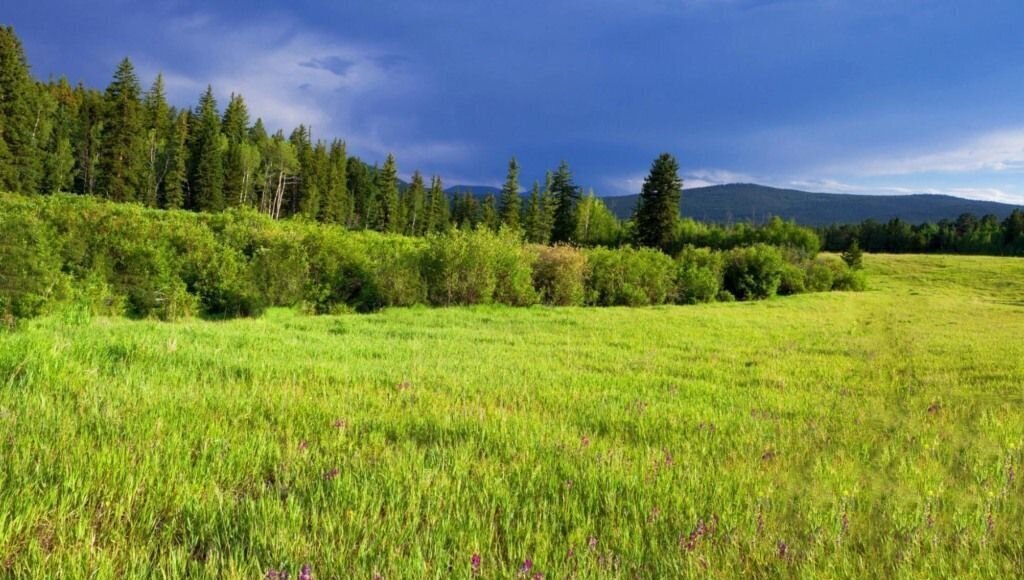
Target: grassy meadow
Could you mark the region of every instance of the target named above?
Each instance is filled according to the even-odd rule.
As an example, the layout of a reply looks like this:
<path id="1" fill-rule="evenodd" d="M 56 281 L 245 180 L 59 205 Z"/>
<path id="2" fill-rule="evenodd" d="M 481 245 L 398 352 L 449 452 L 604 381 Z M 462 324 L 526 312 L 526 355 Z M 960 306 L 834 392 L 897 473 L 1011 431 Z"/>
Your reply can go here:
<path id="1" fill-rule="evenodd" d="M 981 257 L 867 255 L 868 292 L 808 294 L 759 302 L 640 308 L 404 308 L 369 314 L 314 317 L 277 309 L 258 319 L 166 323 L 89 317 L 74 309 L 26 322 L 24 328 L 0 334 L 0 577 L 181 577 L 259 578 L 308 565 L 314 578 L 704 577 L 1011 576 L 1024 568 L 1024 260 Z"/>

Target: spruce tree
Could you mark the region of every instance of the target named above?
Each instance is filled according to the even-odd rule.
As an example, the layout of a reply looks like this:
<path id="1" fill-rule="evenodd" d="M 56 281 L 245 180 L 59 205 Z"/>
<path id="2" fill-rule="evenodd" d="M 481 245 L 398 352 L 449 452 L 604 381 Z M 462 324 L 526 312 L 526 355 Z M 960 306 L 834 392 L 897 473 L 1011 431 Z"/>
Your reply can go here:
<path id="1" fill-rule="evenodd" d="M 191 209 L 211 212 L 222 211 L 225 207 L 223 188 L 223 150 L 226 146 L 225 139 L 221 131 L 221 122 L 212 88 L 208 86 L 203 94 L 193 115 L 193 123 L 190 134 L 189 200 L 188 204 Z"/>
<path id="2" fill-rule="evenodd" d="M 507 177 L 501 192 L 500 215 L 501 223 L 513 229 L 520 229 L 521 208 L 520 185 L 518 180 L 520 169 L 517 161 L 514 156 L 510 161 L 508 167 Z"/>
<path id="3" fill-rule="evenodd" d="M 679 205 L 683 183 L 678 174 L 679 168 L 676 159 L 668 153 L 663 153 L 653 163 L 649 174 L 645 180 L 634 215 L 636 241 L 641 245 L 656 248 L 667 251 L 674 241 L 679 214 Z"/>
<path id="4" fill-rule="evenodd" d="M 189 114 L 186 110 L 176 113 L 171 112 L 173 122 L 167 129 L 167 135 L 165 139 L 166 149 L 166 172 L 163 177 L 158 202 L 159 207 L 166 209 L 181 209 L 185 204 L 188 175 L 188 154 Z"/>
<path id="5" fill-rule="evenodd" d="M 551 231 L 551 242 L 573 242 L 577 227 L 576 205 L 580 197 L 580 191 L 574 183 L 567 163 L 562 161 L 551 182 L 551 193 L 554 199 L 553 221 Z"/>
<path id="6" fill-rule="evenodd" d="M 344 141 L 335 140 L 331 144 L 329 153 L 327 185 L 324 191 L 320 218 L 323 222 L 342 225 L 355 226 L 350 221 L 352 206 L 347 185 L 347 166 L 346 145 Z"/>
<path id="7" fill-rule="evenodd" d="M 388 154 L 383 167 L 376 174 L 375 180 L 378 200 L 377 214 L 375 218 L 375 229 L 382 232 L 398 233 L 402 231 L 401 212 L 398 185 L 398 170 L 394 154 Z"/>
<path id="8" fill-rule="evenodd" d="M 531 191 L 523 225 L 527 240 L 533 243 L 546 243 L 546 239 L 542 241 L 539 233 L 539 229 L 542 219 L 540 214 L 541 210 L 540 188 L 539 183 L 535 182 Z"/>
<path id="9" fill-rule="evenodd" d="M 497 202 L 493 194 L 487 194 L 481 206 L 481 215 L 480 220 L 481 226 L 496 232 L 500 227 L 501 223 L 498 210 Z"/>
<path id="10" fill-rule="evenodd" d="M 173 134 L 171 130 L 172 120 L 170 109 L 167 103 L 163 79 L 162 75 L 158 75 L 151 88 L 146 94 L 143 102 L 145 145 L 145 168 L 141 201 L 152 207 L 158 205 L 162 185 L 169 169 L 168 140 Z"/>
<path id="11" fill-rule="evenodd" d="M 74 192 L 91 195 L 96 192 L 97 174 L 99 163 L 103 110 L 102 95 L 96 91 L 84 88 L 80 83 L 75 90 L 78 107 L 78 112 L 73 140 L 73 145 L 75 160 L 75 177 Z"/>
<path id="12" fill-rule="evenodd" d="M 120 63 L 114 75 L 114 79 L 105 92 L 103 125 L 101 133 L 97 188 L 100 194 L 115 201 L 139 201 L 144 190 L 145 152 L 145 143 L 142 106 L 140 101 L 141 87 L 130 60 L 125 58 Z"/>
<path id="13" fill-rule="evenodd" d="M 364 229 L 373 227 L 377 211 L 377 194 L 372 172 L 368 166 L 357 157 L 353 157 L 348 160 L 346 168 L 347 178 L 347 188 L 352 199 L 353 215 L 351 219 L 353 227 Z"/>
<path id="14" fill-rule="evenodd" d="M 0 27 L 0 190 L 34 193 L 38 192 L 43 170 L 42 154 L 37 126 L 39 100 L 39 91 L 31 76 L 23 48 L 12 27 Z"/>
<path id="15" fill-rule="evenodd" d="M 449 227 L 450 211 L 448 195 L 444 190 L 441 178 L 437 176 L 432 177 L 431 187 L 429 193 L 429 224 L 427 229 L 427 233 L 446 231 Z"/>
<path id="16" fill-rule="evenodd" d="M 74 173 L 75 157 L 72 143 L 76 130 L 79 105 L 76 92 L 68 83 L 66 79 L 62 77 L 59 82 L 49 87 L 50 97 L 53 101 L 52 128 L 45 151 L 42 191 L 46 192 L 71 191 L 74 183 Z"/>
<path id="17" fill-rule="evenodd" d="M 254 149 L 248 143 L 249 116 L 247 107 L 241 95 L 232 94 L 222 120 L 222 131 L 228 143 L 224 158 L 224 196 L 226 205 L 231 206 L 240 205 L 249 198 L 249 191 L 252 185 L 252 173 L 255 169 L 252 157 Z"/>
<path id="18" fill-rule="evenodd" d="M 427 220 L 425 214 L 425 202 L 426 192 L 424 179 L 421 173 L 417 170 L 413 174 L 410 186 L 405 193 L 404 198 L 405 212 L 405 234 L 413 236 L 419 236 L 424 234 Z"/>

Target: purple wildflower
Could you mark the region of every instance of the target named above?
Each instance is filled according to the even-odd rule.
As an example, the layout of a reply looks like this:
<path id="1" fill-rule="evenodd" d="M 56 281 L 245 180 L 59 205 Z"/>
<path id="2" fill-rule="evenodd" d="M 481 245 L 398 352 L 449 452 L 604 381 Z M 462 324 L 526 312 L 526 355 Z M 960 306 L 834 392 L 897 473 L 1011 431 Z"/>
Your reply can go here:
<path id="1" fill-rule="evenodd" d="M 300 451 L 304 451 L 308 449 L 309 445 L 307 441 L 304 440 L 299 443 L 298 450 Z"/>
<path id="2" fill-rule="evenodd" d="M 339 468 L 333 468 L 324 473 L 324 479 L 329 481 L 335 479 L 340 473 Z"/>
<path id="3" fill-rule="evenodd" d="M 581 446 L 583 447 L 587 447 L 589 446 L 591 441 L 590 441 L 589 437 L 585 436 L 584 435 L 581 439 Z"/>
<path id="4" fill-rule="evenodd" d="M 313 575 L 309 564 L 304 564 L 301 568 L 300 573 L 297 580 L 313 580 Z"/>
<path id="5" fill-rule="evenodd" d="M 533 567 L 533 563 L 531 559 L 527 557 L 522 564 L 519 570 L 521 574 L 527 574 L 531 571 Z"/>
<path id="6" fill-rule="evenodd" d="M 474 553 L 471 558 L 471 571 L 472 575 L 476 576 L 480 574 L 481 564 L 481 557 L 478 553 Z"/>
<path id="7" fill-rule="evenodd" d="M 590 536 L 588 539 L 588 545 L 589 549 L 593 551 L 597 549 L 598 541 L 598 539 L 594 536 Z"/>

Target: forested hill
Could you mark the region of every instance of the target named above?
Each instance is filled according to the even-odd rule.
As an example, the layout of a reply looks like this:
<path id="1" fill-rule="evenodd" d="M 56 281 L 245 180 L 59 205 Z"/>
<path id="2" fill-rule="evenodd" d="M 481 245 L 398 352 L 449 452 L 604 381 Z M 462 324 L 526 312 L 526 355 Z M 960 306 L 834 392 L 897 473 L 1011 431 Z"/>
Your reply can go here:
<path id="1" fill-rule="evenodd" d="M 993 214 L 1003 219 L 1020 206 L 992 202 L 971 200 L 945 195 L 924 194 L 890 196 L 814 193 L 795 190 L 779 189 L 753 184 L 730 184 L 684 190 L 681 203 L 682 214 L 702 221 L 719 222 L 746 221 L 762 221 L 772 216 L 795 220 L 802 225 L 819 226 L 837 223 L 855 223 L 870 219 L 884 222 L 897 217 L 909 223 L 937 222 L 944 219 L 954 219 L 965 212 L 979 216 Z M 638 198 L 637 194 L 602 198 L 606 205 L 620 218 L 628 218 L 631 214 Z"/>

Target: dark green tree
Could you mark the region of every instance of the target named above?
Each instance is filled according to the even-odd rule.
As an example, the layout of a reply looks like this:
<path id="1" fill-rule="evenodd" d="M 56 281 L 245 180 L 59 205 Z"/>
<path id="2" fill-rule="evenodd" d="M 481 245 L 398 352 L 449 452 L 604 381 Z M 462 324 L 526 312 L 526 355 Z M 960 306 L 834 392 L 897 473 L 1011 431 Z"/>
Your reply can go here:
<path id="1" fill-rule="evenodd" d="M 480 219 L 480 225 L 493 231 L 497 231 L 500 227 L 501 223 L 498 210 L 497 202 L 493 194 L 488 194 L 485 197 L 481 206 Z"/>
<path id="2" fill-rule="evenodd" d="M 241 205 L 249 198 L 254 174 L 258 160 L 254 164 L 253 153 L 256 149 L 248 143 L 249 129 L 249 114 L 242 95 L 232 94 L 223 115 L 221 131 L 226 138 L 227 146 L 224 156 L 224 192 L 225 204 L 229 206 Z"/>
<path id="3" fill-rule="evenodd" d="M 165 89 L 162 75 L 158 75 L 151 88 L 144 97 L 143 105 L 145 144 L 145 154 L 143 186 L 139 200 L 151 207 L 158 205 L 163 181 L 169 169 L 168 139 L 173 136 L 171 111 L 167 103 Z"/>
<path id="4" fill-rule="evenodd" d="M 841 257 L 848 266 L 853 269 L 859 269 L 862 267 L 863 259 L 863 252 L 857 239 L 853 239 L 847 249 L 842 253 Z"/>
<path id="5" fill-rule="evenodd" d="M 377 171 L 375 179 L 378 201 L 377 213 L 374 223 L 375 227 L 378 231 L 385 232 L 397 233 L 402 231 L 402 209 L 400 203 L 398 181 L 398 170 L 394 154 L 388 154 L 383 167 Z"/>
<path id="6" fill-rule="evenodd" d="M 104 96 L 104 119 L 101 133 L 97 188 L 100 194 L 115 201 L 131 201 L 142 200 L 144 188 L 145 162 L 145 137 L 140 84 L 130 60 L 125 58 L 120 63 Z"/>
<path id="7" fill-rule="evenodd" d="M 37 193 L 43 173 L 41 138 L 38 128 L 41 118 L 39 91 L 31 76 L 23 48 L 12 27 L 0 27 L 0 189 L 25 193 Z"/>
<path id="8" fill-rule="evenodd" d="M 189 208 L 201 211 L 222 211 L 225 207 L 223 188 L 224 179 L 223 162 L 223 152 L 226 147 L 226 140 L 221 131 L 221 122 L 212 88 L 208 86 L 202 96 L 194 113 L 190 134 L 189 181 Z"/>
<path id="9" fill-rule="evenodd" d="M 426 194 L 425 182 L 421 173 L 417 169 L 414 173 L 409 187 L 404 195 L 405 234 L 415 236 L 425 235 L 428 219 L 425 215 Z"/>
<path id="10" fill-rule="evenodd" d="M 448 195 L 444 190 L 441 178 L 437 176 L 432 177 L 431 187 L 429 193 L 429 222 L 426 228 L 426 233 L 439 232 L 445 231 L 449 228 L 450 212 Z"/>
<path id="11" fill-rule="evenodd" d="M 52 128 L 45 152 L 42 190 L 46 192 L 71 191 L 74 183 L 74 173 L 75 157 L 73 147 L 73 140 L 76 130 L 79 105 L 76 92 L 63 77 L 58 82 L 49 86 L 48 94 L 54 105 L 52 116 Z"/>
<path id="12" fill-rule="evenodd" d="M 158 205 L 166 209 L 180 209 L 184 206 L 186 198 L 186 189 L 188 185 L 188 141 L 190 116 L 187 110 L 176 113 L 172 112 L 173 122 L 168 128 L 167 136 L 165 140 L 166 154 L 166 172 L 162 179 L 162 183 L 159 196 Z"/>
<path id="13" fill-rule="evenodd" d="M 550 189 L 554 199 L 553 221 L 551 231 L 551 241 L 557 243 L 573 242 L 577 229 L 577 217 L 576 206 L 581 196 L 579 188 L 573 182 L 571 173 L 567 163 L 563 160 L 553 176 Z"/>
<path id="14" fill-rule="evenodd" d="M 328 165 L 327 182 L 322 198 L 320 219 L 327 223 L 354 226 L 350 221 L 352 210 L 352 205 L 347 186 L 347 166 L 346 145 L 344 141 L 334 140 L 330 146 Z"/>
<path id="15" fill-rule="evenodd" d="M 510 161 L 508 167 L 507 177 L 501 192 L 500 209 L 500 219 L 502 224 L 514 229 L 519 229 L 521 218 L 521 209 L 522 201 L 520 195 L 520 185 L 518 181 L 520 170 L 517 160 L 514 156 Z"/>
<path id="16" fill-rule="evenodd" d="M 668 153 L 663 153 L 653 163 L 650 171 L 644 182 L 634 216 L 636 242 L 641 245 L 667 251 L 674 242 L 679 215 L 679 205 L 683 184 L 678 174 L 679 168 L 676 159 Z"/>
<path id="17" fill-rule="evenodd" d="M 348 160 L 346 168 L 347 178 L 347 188 L 352 199 L 353 213 L 351 220 L 351 227 L 360 228 L 371 228 L 377 212 L 377 196 L 373 173 L 369 167 L 357 157 L 353 157 Z"/>
<path id="18" fill-rule="evenodd" d="M 534 243 L 546 243 L 546 240 L 542 241 L 538 231 L 542 219 L 540 214 L 542 210 L 541 204 L 539 183 L 535 182 L 531 191 L 523 222 L 523 227 L 527 241 Z"/>

